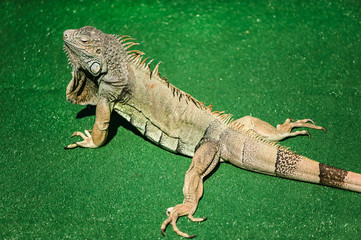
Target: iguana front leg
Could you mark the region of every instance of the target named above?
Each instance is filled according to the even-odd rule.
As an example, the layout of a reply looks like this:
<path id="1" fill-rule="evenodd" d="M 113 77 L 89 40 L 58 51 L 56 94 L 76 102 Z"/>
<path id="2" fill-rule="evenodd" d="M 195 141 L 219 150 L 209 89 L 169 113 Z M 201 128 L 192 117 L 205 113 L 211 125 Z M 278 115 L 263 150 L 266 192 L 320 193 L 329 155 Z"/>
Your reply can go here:
<path id="1" fill-rule="evenodd" d="M 193 215 L 196 210 L 199 201 L 203 193 L 203 178 L 211 172 L 215 168 L 219 161 L 220 153 L 218 143 L 214 142 L 206 142 L 200 146 L 193 157 L 191 165 L 186 174 L 184 187 L 183 189 L 184 199 L 183 203 L 176 206 L 172 208 L 168 208 L 169 215 L 167 219 L 165 220 L 161 226 L 161 232 L 165 237 L 165 230 L 168 224 L 172 225 L 174 231 L 179 235 L 183 237 L 190 238 L 195 237 L 195 235 L 190 235 L 179 230 L 176 224 L 178 218 L 182 216 L 188 215 L 188 217 L 191 221 L 198 222 L 206 220 L 206 218 L 194 218 Z"/>
<path id="2" fill-rule="evenodd" d="M 70 149 L 78 147 L 91 148 L 96 148 L 101 146 L 105 141 L 107 136 L 110 119 L 112 108 L 112 104 L 105 98 L 101 98 L 98 103 L 96 107 L 96 118 L 95 123 L 91 132 L 91 135 L 88 130 L 84 130 L 85 134 L 81 132 L 76 132 L 70 137 L 79 136 L 83 139 L 83 141 L 77 142 L 69 145 L 64 149 Z"/>

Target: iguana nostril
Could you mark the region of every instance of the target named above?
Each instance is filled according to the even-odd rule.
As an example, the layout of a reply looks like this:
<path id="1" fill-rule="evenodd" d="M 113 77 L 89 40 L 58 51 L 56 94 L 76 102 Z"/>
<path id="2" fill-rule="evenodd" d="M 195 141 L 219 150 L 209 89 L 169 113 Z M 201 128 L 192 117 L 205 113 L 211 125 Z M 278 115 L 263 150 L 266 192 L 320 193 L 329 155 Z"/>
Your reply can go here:
<path id="1" fill-rule="evenodd" d="M 69 34 L 66 30 L 63 35 L 63 40 L 64 40 L 68 39 L 69 35 Z"/>
<path id="2" fill-rule="evenodd" d="M 72 34 L 74 34 L 74 30 L 70 29 L 66 30 L 65 30 L 63 34 L 63 40 L 67 40 L 70 36 L 71 37 Z"/>

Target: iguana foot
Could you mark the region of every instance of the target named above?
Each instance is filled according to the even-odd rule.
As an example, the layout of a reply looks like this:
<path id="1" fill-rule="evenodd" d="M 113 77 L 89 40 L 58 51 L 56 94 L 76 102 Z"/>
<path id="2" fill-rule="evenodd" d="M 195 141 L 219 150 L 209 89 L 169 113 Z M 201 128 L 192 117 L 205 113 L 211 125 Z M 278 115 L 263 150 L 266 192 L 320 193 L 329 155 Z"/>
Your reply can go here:
<path id="1" fill-rule="evenodd" d="M 207 220 L 207 218 L 195 218 L 191 215 L 188 215 L 188 217 L 191 221 L 196 222 L 201 222 Z M 169 214 L 173 211 L 174 207 L 171 207 L 166 210 L 166 215 L 169 216 L 171 215 Z"/>
<path id="2" fill-rule="evenodd" d="M 289 118 L 285 120 L 285 122 L 281 125 L 277 125 L 277 130 L 278 130 L 285 133 L 290 133 L 290 136 L 303 135 L 307 134 L 310 138 L 310 134 L 306 131 L 300 131 L 292 132 L 291 134 L 292 129 L 295 128 L 302 127 L 315 129 L 320 130 L 327 132 L 328 131 L 324 128 L 320 126 L 315 125 L 314 121 L 311 119 L 306 119 L 294 121 L 296 120 Z"/>
<path id="3" fill-rule="evenodd" d="M 79 136 L 84 140 L 79 142 L 75 142 L 71 144 L 70 144 L 63 149 L 72 149 L 78 147 L 91 148 L 95 148 L 97 147 L 94 143 L 92 139 L 92 137 L 90 133 L 91 130 L 84 130 L 85 134 L 81 132 L 78 131 L 74 132 L 72 136 L 70 137 L 72 138 L 76 136 Z"/>
<path id="4" fill-rule="evenodd" d="M 297 131 L 291 132 L 293 128 L 299 128 L 301 127 L 314 129 L 318 130 L 322 130 L 326 132 L 327 132 L 326 129 L 320 126 L 315 125 L 314 121 L 311 119 L 295 120 L 291 118 L 289 118 L 285 120 L 285 122 L 281 125 L 277 125 L 276 129 L 277 130 L 265 138 L 268 140 L 273 141 L 277 141 L 282 140 L 289 137 L 294 137 L 300 135 L 307 135 L 310 139 L 311 135 L 308 131 L 304 130 Z"/>
<path id="5" fill-rule="evenodd" d="M 219 162 L 220 156 L 219 146 L 218 142 L 209 141 L 202 144 L 196 151 L 193 157 L 191 165 L 187 172 L 185 177 L 185 181 L 183 189 L 184 199 L 183 203 L 167 209 L 166 213 L 169 217 L 161 224 L 161 233 L 165 236 L 165 231 L 168 225 L 171 224 L 175 232 L 179 235 L 186 238 L 192 238 L 197 235 L 190 235 L 179 230 L 176 224 L 178 218 L 187 215 L 190 220 L 194 222 L 199 222 L 204 221 L 208 218 L 196 218 L 192 216 L 196 210 L 199 201 L 203 193 L 203 178 L 207 175 L 212 172 Z"/>
<path id="6" fill-rule="evenodd" d="M 194 218 L 190 213 L 195 211 L 191 209 L 195 208 L 194 204 L 190 203 L 183 203 L 171 208 L 166 209 L 166 213 L 168 217 L 163 223 L 161 226 L 161 232 L 164 237 L 165 235 L 165 230 L 169 224 L 171 224 L 173 228 L 174 231 L 179 235 L 186 238 L 193 238 L 197 235 L 190 235 L 179 230 L 179 229 L 176 225 L 176 223 L 179 217 L 184 216 L 188 214 L 188 218 L 192 221 L 195 222 L 199 222 L 204 221 L 208 218 Z"/>

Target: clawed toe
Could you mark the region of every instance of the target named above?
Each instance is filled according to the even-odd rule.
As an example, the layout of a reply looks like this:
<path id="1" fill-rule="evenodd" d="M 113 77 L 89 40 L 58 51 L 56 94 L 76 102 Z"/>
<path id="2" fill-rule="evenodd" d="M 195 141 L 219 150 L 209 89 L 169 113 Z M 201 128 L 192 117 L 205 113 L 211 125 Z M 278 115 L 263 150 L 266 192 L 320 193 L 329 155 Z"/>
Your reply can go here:
<path id="1" fill-rule="evenodd" d="M 193 238 L 197 235 L 190 235 L 179 230 L 176 224 L 178 217 L 176 214 L 171 214 L 163 223 L 161 227 L 161 233 L 164 237 L 165 235 L 165 231 L 168 225 L 171 224 L 173 228 L 174 231 L 180 236 L 187 238 Z M 175 216 L 172 216 L 173 215 Z"/>
<path id="2" fill-rule="evenodd" d="M 195 218 L 192 216 L 188 216 L 189 219 L 194 222 L 202 222 L 207 220 L 206 216 L 205 218 Z"/>
<path id="3" fill-rule="evenodd" d="M 165 235 L 165 231 L 168 225 L 171 225 L 174 231 L 179 235 L 185 238 L 193 238 L 197 235 L 190 235 L 179 230 L 179 229 L 176 224 L 177 221 L 179 217 L 183 216 L 188 215 L 189 219 L 194 222 L 199 222 L 204 221 L 208 218 L 194 218 L 191 213 L 190 215 L 191 209 L 191 205 L 187 204 L 180 204 L 176 206 L 168 208 L 166 211 L 167 216 L 168 216 L 166 220 L 162 223 L 161 228 L 161 233 L 164 237 Z"/>
<path id="4" fill-rule="evenodd" d="M 307 131 L 304 130 L 300 131 L 291 131 L 295 128 L 307 128 L 311 129 L 322 130 L 327 133 L 327 130 L 323 127 L 315 125 L 315 122 L 311 119 L 293 120 L 295 119 L 289 118 L 285 120 L 285 122 L 281 125 L 277 125 L 277 129 L 278 133 L 274 136 L 272 136 L 271 140 L 281 140 L 290 137 L 292 137 L 300 135 L 306 135 L 310 138 L 311 138 L 311 134 Z"/>
<path id="5" fill-rule="evenodd" d="M 306 119 L 307 121 L 305 122 L 311 122 L 309 123 L 315 124 L 315 122 L 311 119 Z"/>
<path id="6" fill-rule="evenodd" d="M 327 132 L 325 128 L 320 126 L 315 125 L 315 122 L 311 119 L 294 120 L 294 119 L 289 118 L 287 119 L 286 119 L 285 123 L 281 125 L 278 125 L 277 128 L 279 131 L 286 132 L 291 132 L 293 128 L 300 128 L 304 127 L 305 128 L 309 128 L 318 130 L 322 130 L 326 132 Z M 307 135 L 309 135 L 308 133 Z"/>
<path id="7" fill-rule="evenodd" d="M 78 147 L 78 144 L 75 142 L 63 148 L 66 150 L 72 149 Z"/>
<path id="8" fill-rule="evenodd" d="M 77 148 L 76 147 L 92 148 L 96 148 L 97 147 L 94 143 L 92 137 L 90 133 L 91 130 L 85 130 L 84 133 L 78 131 L 74 132 L 71 136 L 71 138 L 75 138 L 73 137 L 78 136 L 82 138 L 84 140 L 79 142 L 74 142 L 74 143 L 67 145 L 69 146 L 64 147 L 65 150 Z"/>

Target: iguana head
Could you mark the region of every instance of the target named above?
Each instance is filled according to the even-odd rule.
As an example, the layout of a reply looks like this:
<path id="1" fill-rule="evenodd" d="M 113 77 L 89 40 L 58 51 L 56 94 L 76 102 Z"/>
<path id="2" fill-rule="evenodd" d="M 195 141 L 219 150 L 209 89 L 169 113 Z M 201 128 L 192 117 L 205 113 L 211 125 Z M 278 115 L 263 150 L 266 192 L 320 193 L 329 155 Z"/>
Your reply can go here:
<path id="1" fill-rule="evenodd" d="M 98 76 L 102 73 L 106 72 L 106 62 L 102 54 L 104 51 L 104 44 L 105 34 L 94 27 L 88 26 L 78 29 L 66 30 L 63 35 L 64 45 L 69 58 L 70 62 L 74 68 L 78 68 L 83 70 L 94 76 Z"/>
<path id="2" fill-rule="evenodd" d="M 75 104 L 81 104 L 83 105 L 88 104 L 97 105 L 98 96 L 98 81 L 102 75 L 106 74 L 107 70 L 107 64 L 103 55 L 105 46 L 104 42 L 106 38 L 105 34 L 94 27 L 87 26 L 79 29 L 66 30 L 63 35 L 64 47 L 70 62 L 73 68 L 73 77 L 67 88 L 66 94 L 67 100 Z"/>
<path id="3" fill-rule="evenodd" d="M 70 62 L 73 68 L 73 77 L 68 85 L 66 93 L 67 100 L 75 104 L 89 104 L 96 105 L 98 100 L 98 96 L 108 95 L 115 99 L 122 97 L 121 92 L 127 86 L 129 77 L 129 70 L 128 66 L 131 62 L 143 67 L 145 70 L 149 65 L 145 66 L 145 59 L 142 63 L 140 56 L 144 54 L 138 50 L 132 53 L 127 51 L 131 46 L 139 44 L 131 42 L 124 42 L 133 39 L 128 36 L 124 35 L 117 36 L 104 33 L 94 27 L 87 26 L 77 29 L 66 30 L 63 35 L 64 47 Z M 107 87 L 102 88 L 105 83 Z"/>

